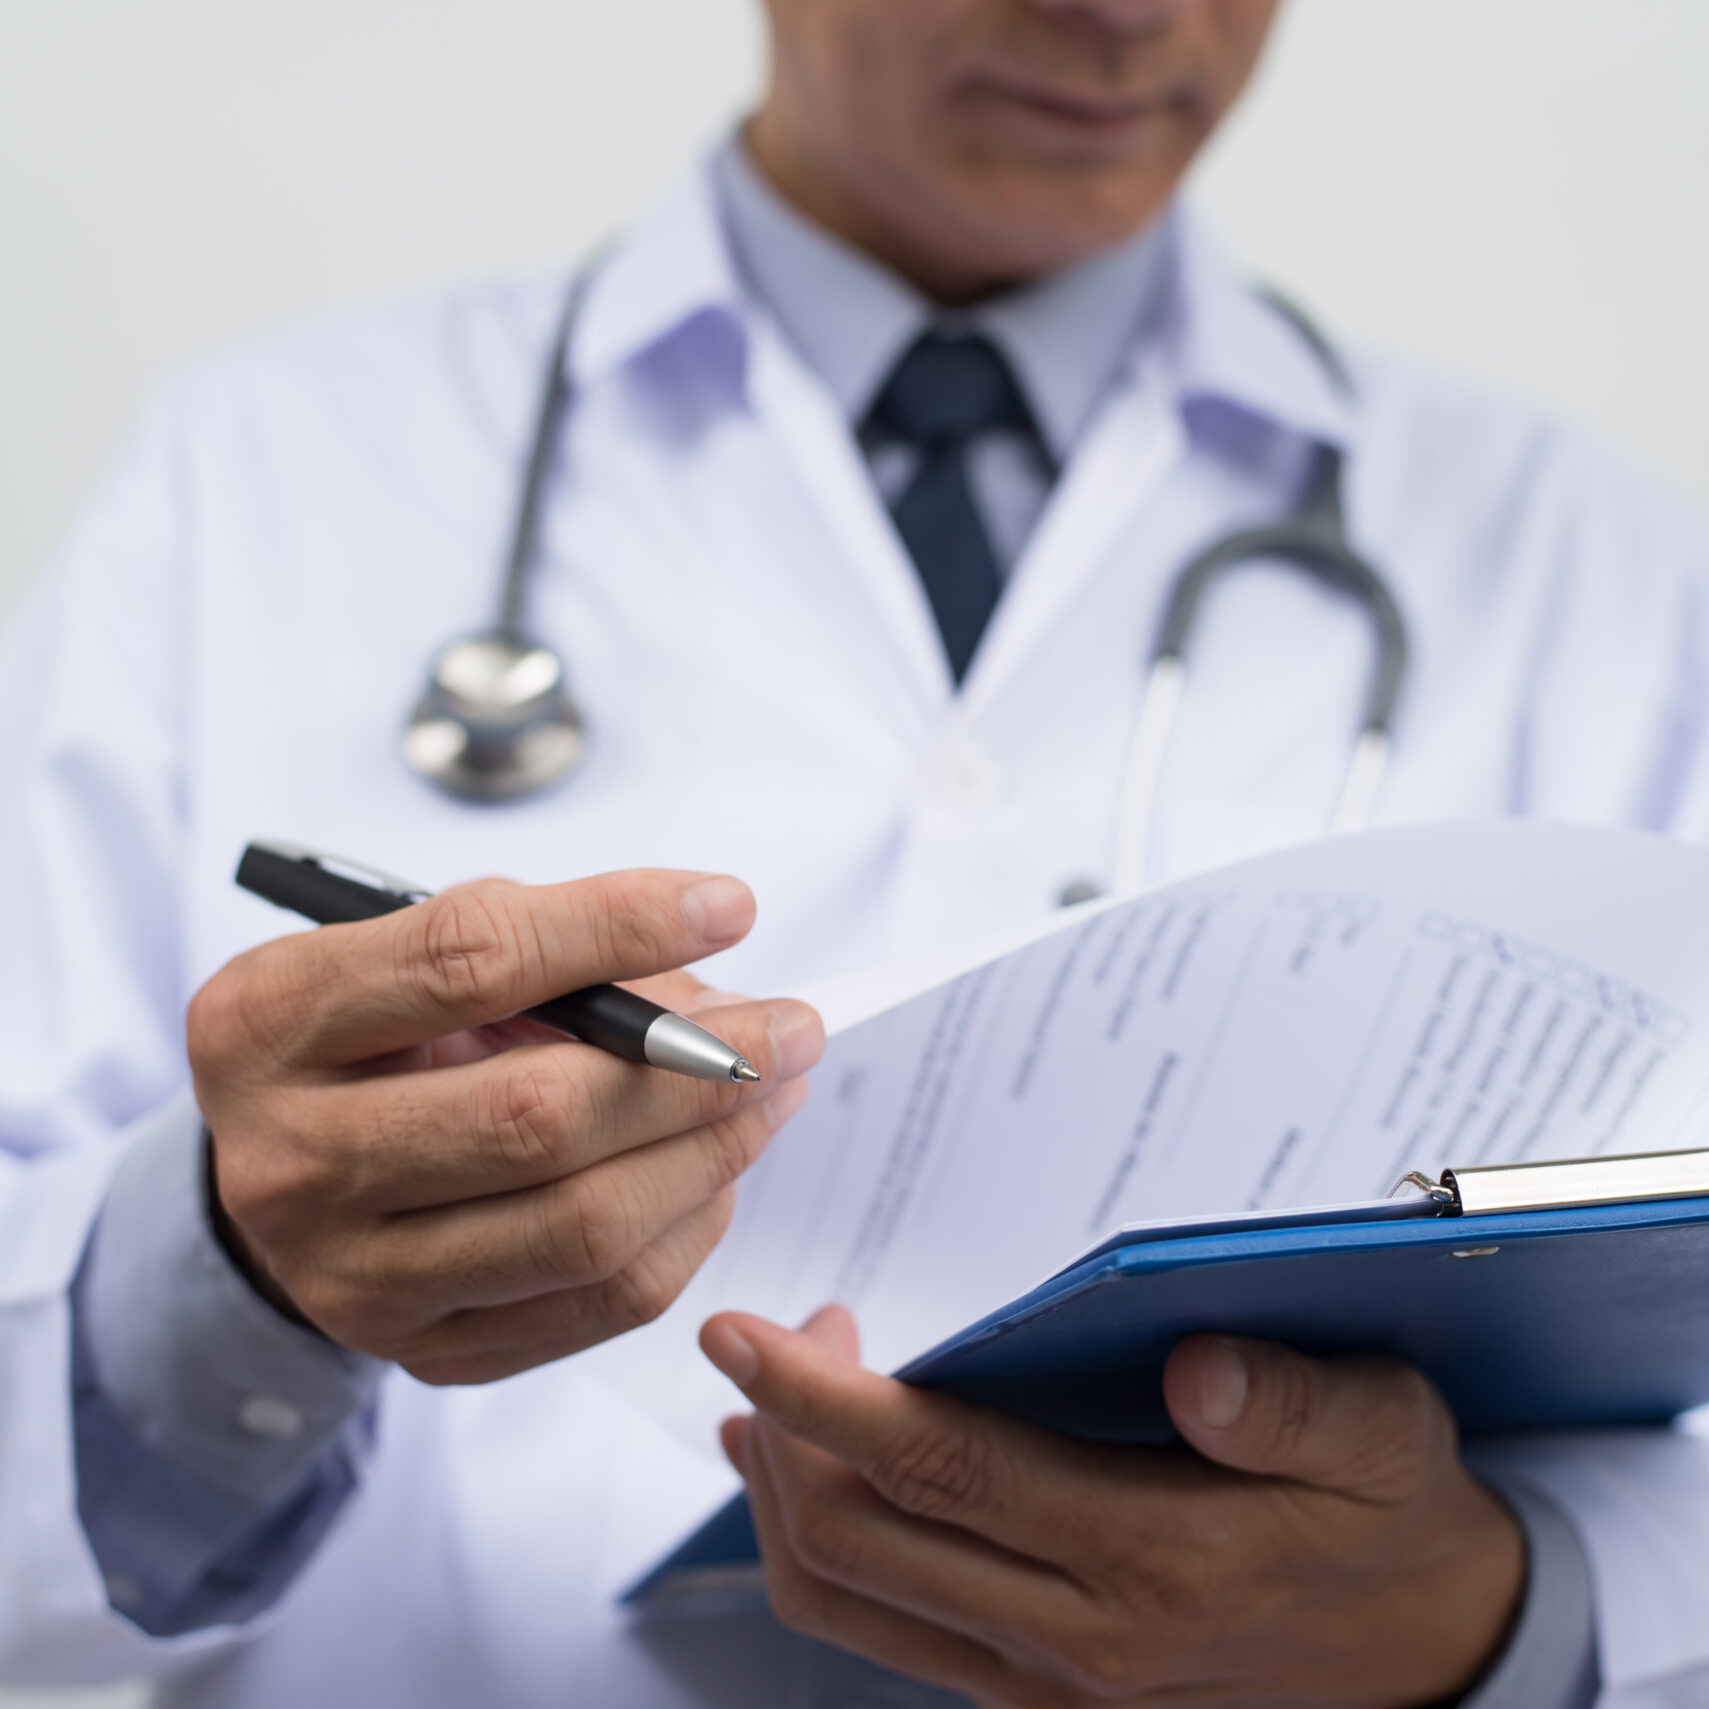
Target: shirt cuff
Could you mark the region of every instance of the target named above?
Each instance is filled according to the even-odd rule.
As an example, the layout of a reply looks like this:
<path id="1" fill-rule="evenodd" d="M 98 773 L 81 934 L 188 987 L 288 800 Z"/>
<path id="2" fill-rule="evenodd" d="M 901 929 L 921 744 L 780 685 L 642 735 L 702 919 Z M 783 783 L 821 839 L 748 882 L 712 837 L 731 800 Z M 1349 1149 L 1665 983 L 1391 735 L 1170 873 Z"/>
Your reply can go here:
<path id="1" fill-rule="evenodd" d="M 114 1608 L 156 1636 L 245 1621 L 267 1610 L 313 1554 L 357 1487 L 371 1449 L 375 1394 L 385 1367 L 288 1322 L 254 1292 L 220 1248 L 206 1217 L 206 1143 L 199 1112 L 187 1096 L 146 1125 L 116 1172 L 72 1289 L 73 1417 L 80 1520 Z"/>
<path id="2" fill-rule="evenodd" d="M 371 1403 L 385 1367 L 382 1362 L 347 1350 L 281 1317 L 236 1270 L 207 1223 L 206 1136 L 194 1100 L 186 1093 L 143 1130 L 115 1173 L 90 1241 L 80 1301 L 93 1375 L 118 1413 L 150 1448 L 194 1470 L 201 1479 L 225 1493 L 262 1502 L 296 1484 L 347 1422 Z"/>
<path id="3" fill-rule="evenodd" d="M 1553 1502 L 1525 1482 L 1505 1477 L 1488 1479 L 1517 1517 L 1525 1535 L 1528 1571 L 1525 1598 L 1517 1622 L 1493 1667 L 1460 1705 L 1460 1709 L 1590 1709 L 1602 1689 L 1595 1631 L 1593 1587 L 1585 1548 L 1572 1522 Z"/>

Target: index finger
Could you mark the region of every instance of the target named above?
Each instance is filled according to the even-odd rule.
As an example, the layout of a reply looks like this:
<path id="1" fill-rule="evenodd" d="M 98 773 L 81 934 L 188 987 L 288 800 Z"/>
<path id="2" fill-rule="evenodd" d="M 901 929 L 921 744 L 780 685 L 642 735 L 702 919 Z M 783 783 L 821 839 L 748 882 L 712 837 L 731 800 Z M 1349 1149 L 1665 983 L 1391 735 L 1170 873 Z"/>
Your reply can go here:
<path id="1" fill-rule="evenodd" d="M 869 1372 L 814 1337 L 793 1333 L 747 1313 L 723 1312 L 701 1329 L 701 1348 L 759 1410 L 793 1435 L 848 1463 L 886 1500 L 909 1514 L 964 1528 L 1030 1558 L 1060 1564 L 1064 1546 L 1081 1532 L 1072 1517 L 1082 1505 L 1107 1506 L 1108 1490 L 1092 1479 L 1080 1447 L 1037 1427 Z"/>
<path id="2" fill-rule="evenodd" d="M 274 956 L 281 965 L 269 970 L 268 1043 L 276 1053 L 302 1064 L 345 1065 L 507 1017 L 541 1002 L 594 984 L 667 972 L 727 947 L 744 937 L 754 921 L 754 901 L 746 885 L 728 876 L 635 869 L 544 887 L 491 879 L 459 886 L 374 921 L 326 926 L 250 953 Z"/>

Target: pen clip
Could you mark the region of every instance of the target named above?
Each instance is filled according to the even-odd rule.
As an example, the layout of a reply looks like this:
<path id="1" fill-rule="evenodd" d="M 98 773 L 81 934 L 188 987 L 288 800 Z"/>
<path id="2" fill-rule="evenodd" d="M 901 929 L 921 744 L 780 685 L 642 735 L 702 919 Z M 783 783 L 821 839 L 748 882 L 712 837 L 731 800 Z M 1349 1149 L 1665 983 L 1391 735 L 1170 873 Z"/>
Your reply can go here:
<path id="1" fill-rule="evenodd" d="M 430 889 L 360 862 L 310 849 L 302 845 L 274 839 L 256 839 L 252 846 L 280 858 L 312 865 L 335 876 L 348 878 L 380 888 L 402 899 L 417 902 L 428 899 L 433 893 Z"/>

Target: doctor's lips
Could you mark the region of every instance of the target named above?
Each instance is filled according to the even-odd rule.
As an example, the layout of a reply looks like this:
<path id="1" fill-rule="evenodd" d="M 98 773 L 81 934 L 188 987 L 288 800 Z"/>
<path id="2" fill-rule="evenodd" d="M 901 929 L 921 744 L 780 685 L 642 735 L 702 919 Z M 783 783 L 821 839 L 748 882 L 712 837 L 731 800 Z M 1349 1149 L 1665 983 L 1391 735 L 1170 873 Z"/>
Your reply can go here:
<path id="1" fill-rule="evenodd" d="M 1189 114 L 1198 103 L 1187 89 L 1169 88 L 1148 93 L 1114 97 L 1078 95 L 1000 77 L 984 76 L 969 84 L 970 89 L 1013 108 L 1037 120 L 1090 139 L 1115 138 L 1149 120 L 1173 114 Z"/>

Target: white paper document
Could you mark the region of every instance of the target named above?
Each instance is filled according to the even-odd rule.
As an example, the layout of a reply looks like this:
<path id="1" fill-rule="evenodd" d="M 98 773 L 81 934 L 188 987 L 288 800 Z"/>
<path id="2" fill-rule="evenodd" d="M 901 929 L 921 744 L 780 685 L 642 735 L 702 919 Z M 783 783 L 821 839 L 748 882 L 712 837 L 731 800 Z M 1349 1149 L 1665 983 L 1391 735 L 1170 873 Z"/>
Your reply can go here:
<path id="1" fill-rule="evenodd" d="M 1123 1223 L 1383 1198 L 1408 1171 L 1709 1144 L 1709 853 L 1636 833 L 1509 822 L 1378 831 L 1295 848 L 1069 917 L 1047 935 L 834 1033 L 804 1109 L 745 1180 L 731 1231 L 675 1306 L 658 1323 L 591 1356 L 608 1378 L 689 1439 L 711 1449 L 713 1424 L 737 1398 L 697 1353 L 694 1334 L 709 1313 L 732 1305 L 792 1323 L 830 1299 L 850 1305 L 862 1324 L 867 1364 L 890 1369 L 1024 1291 Z M 870 1007 L 870 980 L 847 1002 Z"/>

